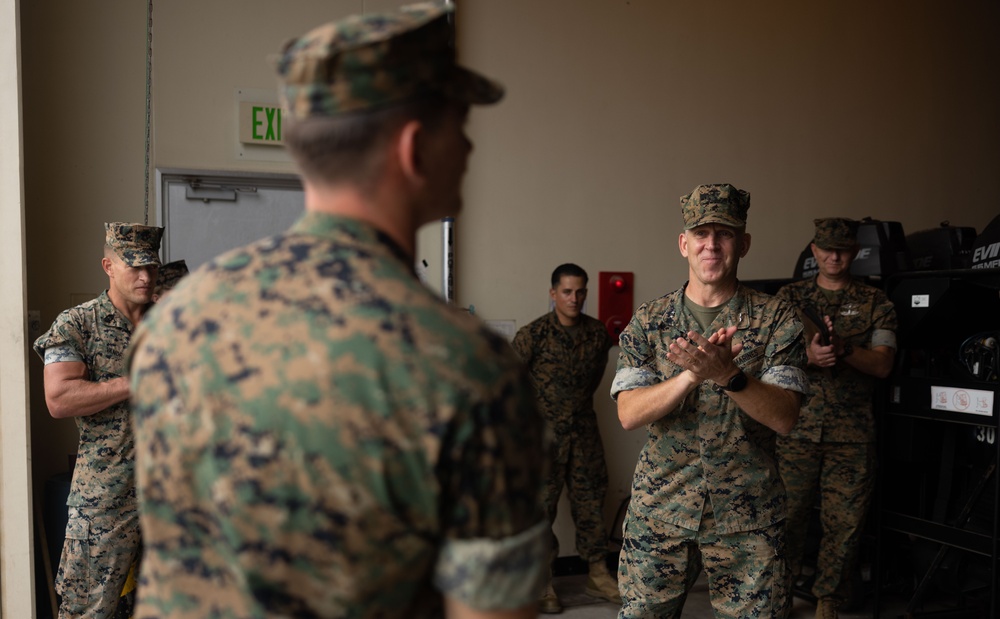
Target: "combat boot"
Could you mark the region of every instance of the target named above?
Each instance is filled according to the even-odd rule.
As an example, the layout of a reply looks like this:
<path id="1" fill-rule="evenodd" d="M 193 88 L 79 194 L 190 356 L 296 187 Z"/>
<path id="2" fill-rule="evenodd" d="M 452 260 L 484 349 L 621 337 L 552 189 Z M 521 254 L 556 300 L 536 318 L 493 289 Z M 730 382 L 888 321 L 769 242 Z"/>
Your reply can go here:
<path id="1" fill-rule="evenodd" d="M 838 599 L 826 597 L 828 598 L 819 598 L 817 602 L 815 619 L 839 619 L 838 609 L 841 602 Z"/>
<path id="2" fill-rule="evenodd" d="M 563 608 L 558 598 L 550 581 L 544 593 L 539 602 L 539 612 L 545 614 L 557 614 L 562 612 Z"/>
<path id="3" fill-rule="evenodd" d="M 621 604 L 621 600 L 618 589 L 617 579 L 610 575 L 603 560 L 589 563 L 589 574 L 585 592 L 591 596 L 601 598 L 617 604 Z"/>

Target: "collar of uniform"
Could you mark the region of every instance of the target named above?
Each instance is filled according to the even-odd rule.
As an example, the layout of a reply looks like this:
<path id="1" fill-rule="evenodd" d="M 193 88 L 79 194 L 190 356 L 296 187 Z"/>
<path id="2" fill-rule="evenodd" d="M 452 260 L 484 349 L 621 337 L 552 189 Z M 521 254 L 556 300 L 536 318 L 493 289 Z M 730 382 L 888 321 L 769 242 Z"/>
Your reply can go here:
<path id="1" fill-rule="evenodd" d="M 752 305 L 750 298 L 751 290 L 738 282 L 734 295 L 725 303 L 713 322 L 713 325 L 721 321 L 722 326 L 736 325 L 739 331 L 746 328 L 750 325 L 750 309 Z M 689 330 L 698 330 L 692 327 L 699 327 L 693 317 L 689 320 L 684 308 L 684 294 L 689 282 L 685 282 L 674 302 L 673 310 L 676 317 L 683 317 L 685 327 Z"/>
<path id="2" fill-rule="evenodd" d="M 548 323 L 550 327 L 560 333 L 569 334 L 574 332 L 575 327 L 579 327 L 583 322 L 582 313 L 580 314 L 581 318 L 575 325 L 569 326 L 562 325 L 554 309 L 547 314 Z"/>
<path id="3" fill-rule="evenodd" d="M 847 284 L 843 288 L 831 291 L 838 293 L 843 297 L 852 296 L 855 291 L 859 289 L 858 280 L 854 277 L 850 277 Z M 812 281 L 813 285 L 818 289 L 827 290 L 831 289 L 822 288 L 818 283 L 818 274 L 813 276 Z"/>
<path id="4" fill-rule="evenodd" d="M 332 240 L 342 240 L 346 237 L 359 243 L 376 244 L 384 245 L 393 255 L 408 266 L 409 270 L 415 274 L 415 268 L 412 258 L 388 235 L 370 224 L 357 219 L 326 213 L 311 211 L 307 211 L 291 226 L 290 232 L 315 236 Z"/>
<path id="5" fill-rule="evenodd" d="M 116 326 L 126 329 L 131 329 L 133 326 L 126 316 L 114 306 L 107 291 L 105 289 L 97 299 L 99 310 L 100 323 L 111 326 Z"/>

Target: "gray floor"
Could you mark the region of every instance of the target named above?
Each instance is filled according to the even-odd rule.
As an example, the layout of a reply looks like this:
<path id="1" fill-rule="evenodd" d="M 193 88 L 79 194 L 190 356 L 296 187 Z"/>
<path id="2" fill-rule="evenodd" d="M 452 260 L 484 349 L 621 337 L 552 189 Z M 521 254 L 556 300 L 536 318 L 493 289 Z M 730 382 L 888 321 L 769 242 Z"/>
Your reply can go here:
<path id="1" fill-rule="evenodd" d="M 553 585 L 565 610 L 560 616 L 567 619 L 612 619 L 617 617 L 618 606 L 589 596 L 584 592 L 587 575 L 560 576 L 554 580 Z M 703 574 L 689 595 L 682 614 L 682 619 L 712 619 L 713 613 L 709 599 L 707 582 Z M 815 606 L 810 602 L 800 599 L 795 599 L 792 613 L 790 619 L 812 619 L 815 615 Z M 881 618 L 894 618 L 901 615 L 903 604 L 899 600 L 888 600 L 881 613 Z M 842 619 L 872 618 L 873 614 L 870 604 L 854 613 L 839 613 Z"/>

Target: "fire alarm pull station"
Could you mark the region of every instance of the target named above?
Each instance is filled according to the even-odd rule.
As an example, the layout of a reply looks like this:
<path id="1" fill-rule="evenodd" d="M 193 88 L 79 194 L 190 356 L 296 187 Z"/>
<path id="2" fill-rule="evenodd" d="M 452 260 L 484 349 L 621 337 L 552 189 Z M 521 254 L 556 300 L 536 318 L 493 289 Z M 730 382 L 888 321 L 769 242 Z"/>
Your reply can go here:
<path id="1" fill-rule="evenodd" d="M 599 272 L 599 318 L 605 325 L 609 335 L 617 345 L 619 336 L 630 320 L 633 312 L 634 273 L 630 272 Z"/>

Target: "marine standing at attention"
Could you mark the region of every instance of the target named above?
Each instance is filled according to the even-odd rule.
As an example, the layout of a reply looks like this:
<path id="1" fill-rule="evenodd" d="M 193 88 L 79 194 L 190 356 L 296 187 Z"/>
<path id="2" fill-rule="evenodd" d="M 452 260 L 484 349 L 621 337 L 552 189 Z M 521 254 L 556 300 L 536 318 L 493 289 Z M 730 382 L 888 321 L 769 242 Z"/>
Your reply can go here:
<path id="1" fill-rule="evenodd" d="M 586 594 L 619 603 L 617 579 L 609 574 L 605 561 L 608 553 L 608 537 L 602 513 L 608 482 L 607 468 L 592 396 L 601 382 L 612 342 L 603 322 L 581 312 L 587 293 L 588 274 L 576 264 L 567 263 L 559 266 L 552 272 L 550 294 L 554 310 L 521 328 L 513 339 L 513 347 L 527 367 L 538 398 L 540 410 L 553 437 L 552 462 L 547 481 L 544 500 L 550 523 L 554 522 L 562 489 L 566 486 L 576 530 L 577 553 L 589 564 Z M 539 606 L 542 613 L 558 613 L 563 609 L 550 580 Z M 557 559 L 559 545 L 553 533 L 551 560 Z"/>
<path id="2" fill-rule="evenodd" d="M 805 318 L 810 393 L 803 406 L 798 424 L 789 435 L 778 438 L 779 468 L 789 499 L 788 538 L 789 569 L 794 583 L 801 575 L 804 547 L 811 514 L 818 498 L 822 531 L 812 592 L 817 597 L 817 619 L 837 619 L 841 604 L 852 596 L 850 588 L 856 565 L 859 543 L 875 483 L 876 457 L 873 399 L 877 380 L 889 376 L 895 359 L 897 321 L 893 305 L 883 291 L 854 279 L 849 270 L 859 248 L 856 239 L 858 222 L 842 218 L 815 219 L 815 235 L 810 247 L 819 267 L 816 277 L 786 285 L 777 294 L 802 312 L 809 311 L 823 322 L 817 325 Z"/>

